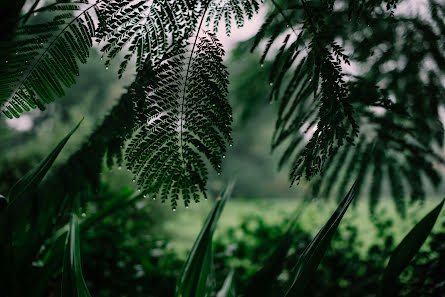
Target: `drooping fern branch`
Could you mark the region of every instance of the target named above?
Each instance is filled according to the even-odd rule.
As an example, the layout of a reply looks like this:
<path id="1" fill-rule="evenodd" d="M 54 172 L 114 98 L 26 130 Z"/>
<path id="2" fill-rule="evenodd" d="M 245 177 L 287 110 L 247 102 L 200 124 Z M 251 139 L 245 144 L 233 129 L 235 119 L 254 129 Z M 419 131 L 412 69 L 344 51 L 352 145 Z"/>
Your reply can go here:
<path id="1" fill-rule="evenodd" d="M 252 50 L 256 48 L 269 29 L 271 35 L 267 39 L 267 43 L 261 59 L 263 64 L 272 46 L 282 33 L 286 33 L 282 43 L 276 54 L 270 71 L 271 101 L 278 100 L 280 104 L 278 118 L 274 135 L 272 147 L 275 148 L 292 136 L 294 131 L 300 129 L 306 122 L 310 123 L 306 130 L 311 130 L 312 135 L 310 140 L 304 149 L 300 149 L 298 154 L 294 159 L 294 165 L 291 175 L 292 182 L 300 180 L 303 176 L 309 179 L 321 171 L 325 163 L 335 151 L 347 141 L 351 142 L 358 133 L 358 128 L 348 96 L 349 92 L 346 87 L 342 71 L 341 62 L 349 63 L 348 58 L 337 44 L 323 32 L 323 19 L 312 16 L 312 10 L 302 1 L 306 17 L 299 34 L 293 27 L 284 11 L 277 5 L 278 12 L 269 16 L 256 36 Z M 297 150 L 297 143 L 301 137 L 291 140 L 292 145 L 285 153 L 286 159 Z M 302 108 L 309 105 L 317 108 L 311 108 L 311 113 L 303 112 Z M 293 72 L 291 78 L 286 80 L 286 75 Z M 295 16 L 293 11 L 288 17 Z M 309 40 L 307 46 L 304 40 Z M 296 62 L 298 66 L 293 67 Z"/>
<path id="2" fill-rule="evenodd" d="M 231 108 L 227 100 L 228 74 L 222 60 L 224 53 L 221 45 L 214 34 L 203 30 L 204 35 L 195 37 L 197 41 L 189 54 L 183 49 L 173 52 L 173 57 L 168 57 L 153 69 L 157 74 L 155 79 L 156 83 L 147 85 L 145 91 L 145 102 L 135 108 L 140 128 L 126 150 L 126 160 L 138 183 L 144 192 L 155 198 L 159 197 L 164 201 L 170 198 L 173 209 L 177 208 L 177 201 L 181 195 L 187 208 L 192 198 L 195 202 L 199 202 L 199 191 L 205 196 L 208 171 L 203 156 L 207 158 L 211 165 L 217 172 L 221 172 L 221 162 L 226 150 L 227 142 L 231 143 Z"/>
<path id="3" fill-rule="evenodd" d="M 318 3 L 305 1 L 300 5 L 279 6 L 273 1 L 276 7 L 269 15 L 255 38 L 253 49 L 264 42 L 265 46 L 260 63 L 264 63 L 274 44 L 280 45 L 273 55 L 269 80 L 271 87 L 270 101 L 278 101 L 278 117 L 271 147 L 287 146 L 279 163 L 280 167 L 288 163 L 292 164 L 291 181 L 297 180 L 303 176 L 310 178 L 319 173 L 313 182 L 314 196 L 329 197 L 334 189 L 339 193 L 343 192 L 354 176 L 358 175 L 358 190 L 369 187 L 371 211 L 376 205 L 383 185 L 387 179 L 391 194 L 400 213 L 404 214 L 407 188 L 413 201 L 425 198 L 424 177 L 436 186 L 441 183 L 436 164 L 443 164 L 444 160 L 434 149 L 434 144 L 443 145 L 444 128 L 440 122 L 439 109 L 445 103 L 442 99 L 444 90 L 439 81 L 445 66 L 440 44 L 443 39 L 437 32 L 437 28 L 443 28 L 443 20 L 440 16 L 444 7 L 430 0 L 432 15 L 431 24 L 415 18 L 390 17 L 397 1 L 386 1 L 386 6 L 379 6 L 381 2 L 358 7 L 359 1 L 349 1 L 349 7 L 334 9 L 332 1 Z M 346 76 L 341 69 L 349 61 L 363 64 L 364 73 L 359 76 Z M 351 58 L 344 55 L 341 47 L 333 41 L 338 39 L 353 46 L 354 54 Z M 432 58 L 437 68 L 429 71 L 425 78 L 424 63 L 428 56 Z M 382 71 L 390 63 L 401 65 L 407 62 L 389 72 Z M 401 37 L 395 29 L 410 32 Z M 373 51 L 386 50 L 373 58 Z M 351 20 L 351 15 L 360 15 L 361 19 Z M 384 8 L 391 11 L 389 18 Z M 372 32 L 368 27 L 371 22 L 373 26 Z M 358 8 L 351 13 L 351 7 Z"/>

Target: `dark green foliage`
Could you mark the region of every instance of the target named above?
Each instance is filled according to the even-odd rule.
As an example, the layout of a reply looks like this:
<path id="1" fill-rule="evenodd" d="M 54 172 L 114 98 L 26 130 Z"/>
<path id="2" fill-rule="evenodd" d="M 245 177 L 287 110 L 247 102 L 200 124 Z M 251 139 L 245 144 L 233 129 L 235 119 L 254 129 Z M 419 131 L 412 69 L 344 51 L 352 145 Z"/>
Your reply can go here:
<path id="1" fill-rule="evenodd" d="M 319 232 L 302 253 L 293 271 L 290 284 L 286 290 L 285 296 L 303 296 L 306 288 L 313 277 L 323 257 L 330 245 L 332 239 L 341 221 L 349 206 L 355 197 L 356 193 L 356 185 L 355 183 L 343 200 L 338 206 L 334 213 Z"/>
<path id="2" fill-rule="evenodd" d="M 215 281 L 213 257 L 213 247 L 212 243 L 213 239 L 213 235 L 226 202 L 230 197 L 234 186 L 234 182 L 231 182 L 224 190 L 222 194 L 218 197 L 216 202 L 193 246 L 186 260 L 182 271 L 177 280 L 175 296 L 178 297 L 203 297 L 210 296 L 212 291 L 215 289 Z"/>
<path id="3" fill-rule="evenodd" d="M 379 294 L 379 296 L 393 296 L 396 290 L 394 284 L 397 280 L 400 273 L 404 270 L 423 244 L 430 233 L 442 209 L 445 199 L 440 204 L 425 216 L 420 222 L 416 224 L 397 247 L 394 251 L 382 276 L 381 284 Z"/>
<path id="4" fill-rule="evenodd" d="M 0 104 L 4 107 L 3 112 L 8 118 L 19 117 L 20 113 L 37 107 L 44 109 L 44 103 L 49 103 L 65 94 L 64 88 L 72 86 L 75 82 L 75 77 L 79 75 L 78 62 L 86 63 L 92 43 L 92 38 L 95 33 L 95 26 L 91 15 L 94 11 L 96 4 L 89 5 L 87 1 L 60 1 L 46 10 L 52 15 L 50 21 L 44 23 L 22 24 L 17 30 L 16 40 L 2 46 L 8 50 L 4 60 L 0 62 L 0 72 L 2 76 L 0 83 Z"/>
<path id="5" fill-rule="evenodd" d="M 83 277 L 82 270 L 80 252 L 79 224 L 78 217 L 73 213 L 69 225 L 69 230 L 67 235 L 63 268 L 62 293 L 62 297 L 91 297 Z"/>
<path id="6" fill-rule="evenodd" d="M 406 202 L 406 181 L 409 185 L 411 201 L 424 199 L 424 176 L 435 186 L 439 186 L 440 178 L 434 164 L 443 164 L 444 160 L 433 148 L 435 144 L 442 146 L 444 133 L 439 114 L 439 108 L 443 103 L 444 88 L 439 81 L 443 74 L 445 58 L 443 52 L 443 14 L 445 7 L 435 1 L 429 1 L 432 17 L 428 22 L 419 17 L 391 16 L 398 1 L 347 1 L 347 5 L 334 9 L 334 1 L 302 1 L 302 5 L 295 5 L 273 1 L 274 7 L 253 41 L 253 50 L 263 41 L 266 45 L 259 63 L 264 63 L 267 56 L 272 56 L 269 82 L 271 86 L 270 101 L 278 101 L 278 116 L 271 148 L 285 147 L 279 166 L 290 163 L 292 167 L 290 177 L 292 182 L 304 177 L 308 179 L 321 172 L 314 185 L 314 195 L 328 197 L 336 184 L 340 185 L 337 193 L 341 193 L 350 183 L 350 176 L 358 175 L 358 191 L 371 183 L 371 211 L 379 199 L 379 192 L 384 180 L 389 179 L 394 200 L 403 215 Z M 342 68 L 349 63 L 361 72 L 356 75 L 346 74 Z M 353 49 L 352 55 L 346 55 L 337 40 Z M 280 46 L 273 54 L 270 50 L 274 46 Z M 434 67 L 426 69 L 428 63 L 433 63 Z"/>
<path id="7" fill-rule="evenodd" d="M 278 101 L 278 115 L 272 149 L 287 145 L 279 165 L 291 163 L 291 182 L 299 181 L 303 177 L 309 179 L 320 173 L 313 194 L 325 196 L 334 189 L 333 183 L 339 183 L 338 194 L 349 186 L 353 172 L 358 174 L 358 192 L 370 182 L 373 196 L 385 179 L 389 179 L 394 199 L 403 215 L 407 180 L 415 180 L 409 187 L 411 200 L 424 199 L 424 178 L 439 186 L 440 177 L 434 165 L 445 161 L 435 152 L 434 145 L 442 146 L 444 133 L 439 114 L 439 107 L 443 105 L 444 91 L 441 81 L 445 60 L 443 53 L 443 4 L 430 0 L 431 20 L 393 14 L 397 1 L 350 1 L 335 6 L 336 1 L 304 1 L 295 5 L 272 0 L 272 10 L 253 41 L 253 49 L 264 43 L 265 47 L 260 60 L 262 64 L 273 54 L 269 75 L 271 102 Z M 99 1 L 64 1 L 37 8 L 37 3 L 22 17 L 13 42 L 2 45 L 2 58 L 8 56 L 0 65 L 0 101 L 7 116 L 12 117 L 32 108 L 41 107 L 63 95 L 65 88 L 74 84 L 79 62 L 86 63 L 93 42 L 99 43 L 108 64 L 121 53 L 125 53 L 117 75 L 122 75 L 132 57 L 136 56 L 137 77 L 143 76 L 148 67 L 161 68 L 163 59 L 191 38 L 198 38 L 204 21 L 216 31 L 220 22 L 224 19 L 226 32 L 230 34 L 233 19 L 239 28 L 258 11 L 261 0 L 202 1 L 131 1 L 127 0 Z M 144 167 L 146 157 L 156 155 L 155 150 L 142 157 L 140 145 L 148 139 L 141 129 L 141 119 L 146 120 L 158 111 L 147 111 L 131 93 L 125 104 L 119 103 L 113 113 L 127 123 L 116 127 L 117 120 L 105 128 L 120 131 L 108 137 L 91 136 L 101 148 L 93 153 L 91 148 L 82 148 L 90 152 L 80 152 L 74 157 L 75 177 L 88 170 L 87 185 L 96 185 L 100 160 L 108 148 L 112 151 L 108 154 L 120 160 L 124 142 L 137 130 L 141 139 L 133 141 L 130 147 L 137 155 L 127 152 L 129 166 L 146 192 L 161 194 L 163 198 L 184 196 L 186 205 L 192 199 L 197 200 L 196 192 L 205 192 L 207 175 L 203 160 L 197 157 L 200 150 L 218 172 L 226 142 L 230 142 L 227 115 L 231 113 L 224 104 L 209 111 L 207 101 L 185 120 L 193 106 L 182 104 L 179 128 L 180 140 L 191 143 L 195 149 L 189 151 L 180 143 L 182 165 L 172 169 L 168 176 L 175 176 L 170 185 L 153 181 L 148 182 L 145 177 L 155 173 Z M 222 98 L 226 91 L 226 80 L 222 79 L 221 60 L 204 55 L 202 61 L 193 58 L 194 42 L 190 61 L 200 61 L 200 69 L 195 79 L 189 71 L 195 63 L 186 63 L 183 101 L 192 102 L 185 94 L 202 97 L 196 90 L 209 92 Z M 343 68 L 349 64 L 362 70 L 360 74 L 348 75 Z M 37 13 L 47 15 L 47 21 L 41 22 L 30 15 Z M 78 193 L 87 186 L 76 187 L 69 186 L 70 193 Z M 213 69 L 218 69 L 221 76 L 215 80 Z M 369 181 L 370 172 L 376 172 L 375 181 Z M 339 176 L 338 171 L 347 173 L 340 183 Z M 378 197 L 371 197 L 371 206 L 376 204 Z M 131 105 L 137 106 L 137 110 L 128 112 Z M 194 162 L 184 163 L 184 155 Z M 163 132 L 158 131 L 158 136 L 150 135 L 158 140 Z M 172 140 L 173 133 L 162 137 Z M 78 160 L 88 155 L 95 158 Z M 224 52 L 214 49 L 220 57 Z M 179 158 L 174 153 L 171 160 Z M 415 165 L 418 171 L 410 170 Z"/>
<path id="8" fill-rule="evenodd" d="M 126 53 L 120 65 L 118 72 L 119 77 L 121 77 L 132 57 L 136 55 L 136 62 L 137 70 L 141 70 L 146 59 L 153 59 L 161 57 L 170 46 L 180 44 L 184 38 L 188 38 L 196 31 L 197 21 L 202 15 L 204 11 L 203 4 L 207 1 L 202 1 L 201 6 L 199 5 L 200 1 L 175 0 L 135 1 L 128 0 L 124 1 L 116 0 L 111 1 L 103 1 L 99 5 L 98 14 L 99 24 L 98 33 L 96 36 L 98 42 L 103 42 L 104 44 L 101 50 L 107 58 L 105 64 L 107 68 L 111 61 L 122 51 Z"/>
<path id="9" fill-rule="evenodd" d="M 60 152 L 79 125 L 77 125 L 57 146 L 40 164 L 29 172 L 13 186 L 4 204 L 0 210 L 0 239 L 3 243 L 0 248 L 0 255 L 5 264 L 0 266 L 0 288 L 7 297 L 23 296 L 22 292 L 24 283 L 33 286 L 36 295 L 41 294 L 45 287 L 44 283 L 48 281 L 51 272 L 46 269 L 39 270 L 34 267 L 33 262 L 43 243 L 54 230 L 54 224 L 62 219 L 62 213 L 70 208 L 69 201 L 56 201 L 49 199 L 39 199 L 35 195 L 37 188 Z"/>
<path id="10" fill-rule="evenodd" d="M 126 152 L 126 159 L 144 193 L 160 198 L 164 201 L 170 198 L 173 209 L 177 207 L 177 201 L 181 194 L 187 207 L 192 197 L 195 202 L 199 202 L 199 192 L 205 195 L 208 171 L 201 154 L 206 157 L 217 172 L 221 171 L 221 162 L 226 150 L 226 142 L 231 142 L 231 108 L 227 101 L 227 72 L 222 63 L 223 49 L 213 33 L 205 32 L 203 36 L 198 36 L 191 53 L 187 53 L 182 50 L 170 58 L 166 56 L 159 66 L 154 68 L 152 77 L 144 87 L 144 92 L 139 95 L 147 98 L 135 107 L 138 129 Z M 188 61 L 184 55 L 189 55 Z M 183 79 L 182 72 L 186 73 Z"/>

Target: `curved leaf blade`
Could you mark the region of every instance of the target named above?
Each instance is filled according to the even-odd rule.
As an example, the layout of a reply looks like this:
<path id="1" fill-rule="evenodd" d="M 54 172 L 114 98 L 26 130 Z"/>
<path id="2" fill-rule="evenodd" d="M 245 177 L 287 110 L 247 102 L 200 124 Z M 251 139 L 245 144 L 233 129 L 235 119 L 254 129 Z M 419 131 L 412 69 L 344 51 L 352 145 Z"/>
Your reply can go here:
<path id="1" fill-rule="evenodd" d="M 62 297 L 91 297 L 83 277 L 81 265 L 79 231 L 79 224 L 77 215 L 72 214 L 70 225 L 65 248 L 65 252 L 63 268 L 62 285 Z"/>
<path id="2" fill-rule="evenodd" d="M 299 206 L 285 233 L 281 237 L 274 250 L 266 260 L 264 265 L 253 276 L 250 280 L 245 292 L 244 291 L 245 297 L 268 296 L 274 290 L 274 286 L 276 283 L 276 279 L 282 270 L 286 262 L 285 261 L 289 250 L 292 245 L 294 237 L 293 235 L 297 223 L 306 205 L 304 200 Z"/>
<path id="3" fill-rule="evenodd" d="M 211 292 L 211 288 L 213 281 L 213 264 L 212 241 L 213 234 L 222 211 L 227 200 L 230 196 L 234 186 L 234 182 L 231 182 L 223 192 L 221 196 L 217 199 L 216 203 L 208 217 L 195 242 L 185 263 L 181 274 L 177 281 L 175 297 L 201 297 L 208 296 Z"/>
<path id="4" fill-rule="evenodd" d="M 350 190 L 343 200 L 338 206 L 334 213 L 307 247 L 301 256 L 295 268 L 295 275 L 293 280 L 286 292 L 285 297 L 296 296 L 303 296 L 305 288 L 316 270 L 330 244 L 332 238 L 337 229 L 339 224 L 348 208 L 355 196 L 356 192 L 356 183 L 354 183 Z"/>
<path id="5" fill-rule="evenodd" d="M 36 188 L 41 181 L 49 170 L 53 164 L 55 160 L 63 148 L 70 138 L 78 128 L 82 122 L 83 118 L 70 133 L 62 139 L 52 152 L 36 167 L 31 170 L 16 183 L 10 190 L 8 196 L 8 200 L 11 204 L 15 200 L 20 197 L 26 193 L 31 191 Z"/>
<path id="6" fill-rule="evenodd" d="M 218 292 L 216 297 L 237 297 L 236 292 L 234 284 L 234 270 L 231 270 L 227 277 L 226 278 L 222 287 L 220 291 Z"/>
<path id="7" fill-rule="evenodd" d="M 419 250 L 429 235 L 441 211 L 445 201 L 445 199 L 440 203 L 417 223 L 404 238 L 394 251 L 383 274 L 380 286 L 380 296 L 391 296 L 395 289 L 394 285 L 397 281 L 400 274 Z"/>

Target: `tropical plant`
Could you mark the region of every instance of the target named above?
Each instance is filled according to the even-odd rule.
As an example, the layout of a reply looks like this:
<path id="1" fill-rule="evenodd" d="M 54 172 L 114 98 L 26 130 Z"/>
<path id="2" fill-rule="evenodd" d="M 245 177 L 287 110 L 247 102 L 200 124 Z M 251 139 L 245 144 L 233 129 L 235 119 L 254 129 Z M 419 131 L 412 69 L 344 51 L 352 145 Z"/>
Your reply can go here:
<path id="1" fill-rule="evenodd" d="M 264 23 L 253 39 L 251 49 L 263 48 L 260 63 L 269 65 L 270 103 L 277 102 L 277 118 L 271 149 L 285 146 L 279 165 L 291 163 L 290 184 L 305 178 L 313 182 L 313 195 L 330 197 L 335 183 L 339 199 L 357 175 L 354 185 L 328 221 L 295 262 L 291 278 L 282 292 L 274 290 L 282 262 L 291 246 L 292 223 L 265 266 L 251 279 L 262 282 L 260 286 L 250 286 L 245 295 L 276 294 L 280 296 L 301 296 L 321 261 L 342 218 L 355 196 L 368 184 L 372 212 L 379 198 L 385 174 L 389 179 L 392 195 L 400 214 L 405 215 L 405 191 L 407 180 L 413 201 L 424 199 L 425 176 L 436 187 L 441 181 L 436 165 L 445 163 L 437 148 L 443 146 L 444 130 L 439 113 L 444 104 L 443 70 L 445 66 L 443 42 L 445 6 L 434 0 L 428 0 L 430 15 L 428 19 L 396 13 L 397 0 L 304 0 L 294 4 L 272 0 L 268 4 L 255 0 L 150 0 L 58 0 L 41 3 L 37 0 L 25 7 L 25 1 L 3 4 L 9 12 L 0 22 L 5 33 L 1 40 L 0 61 L 0 106 L 4 115 L 11 119 L 36 108 L 43 109 L 76 83 L 80 63 L 87 63 L 91 47 L 99 47 L 107 70 L 118 59 L 117 76 L 122 77 L 134 58 L 137 72 L 134 81 L 80 149 L 42 182 L 55 159 L 77 127 L 65 137 L 52 153 L 11 188 L 7 197 L 0 196 L 0 237 L 5 244 L 0 248 L 1 259 L 5 261 L 0 270 L 1 292 L 9 297 L 24 296 L 23 287 L 32 286 L 34 296 L 42 296 L 49 278 L 60 269 L 59 261 L 64 249 L 62 296 L 90 296 L 82 274 L 80 255 L 80 230 L 93 224 L 111 212 L 147 196 L 169 202 L 175 211 L 181 198 L 185 206 L 206 196 L 210 166 L 219 174 L 228 145 L 232 145 L 231 127 L 232 111 L 227 99 L 228 73 L 223 63 L 225 52 L 216 34 L 222 22 L 227 36 L 232 32 L 232 20 L 239 29 L 264 5 L 270 9 Z M 176 286 L 176 296 L 209 296 L 215 292 L 212 239 L 216 224 L 233 185 L 230 185 L 217 201 L 185 264 Z M 394 251 L 380 282 L 380 296 L 395 295 L 393 284 L 427 238 L 443 206 L 443 201 L 417 224 Z M 126 166 L 141 193 L 113 200 L 94 216 L 79 221 L 83 208 L 99 186 L 103 158 L 109 166 Z M 229 273 L 218 296 L 235 296 L 234 273 Z M 357 71 L 345 73 L 347 64 Z"/>
<path id="2" fill-rule="evenodd" d="M 137 76 L 131 87 L 90 137 L 89 142 L 67 162 L 76 177 L 85 176 L 82 180 L 65 178 L 62 174 L 53 175 L 54 183 L 65 182 L 71 195 L 81 194 L 96 187 L 102 158 L 107 155 L 108 165 L 125 162 L 143 193 L 169 201 L 174 209 L 182 196 L 185 205 L 205 194 L 209 165 L 219 172 L 227 144 L 231 144 L 231 110 L 226 100 L 228 76 L 222 63 L 223 49 L 215 34 L 223 21 L 226 35 L 230 35 L 233 19 L 239 28 L 263 6 L 270 7 L 270 13 L 254 39 L 252 49 L 266 42 L 260 63 L 266 63 L 268 56 L 273 56 L 269 73 L 271 90 L 270 101 L 278 101 L 278 118 L 271 148 L 286 145 L 280 164 L 293 163 L 290 177 L 292 182 L 315 177 L 314 195 L 329 196 L 342 168 L 345 173 L 339 184 L 337 193 L 342 193 L 348 186 L 353 176 L 358 173 L 357 191 L 365 185 L 372 167 L 373 178 L 370 184 L 371 206 L 375 206 L 386 173 L 389 178 L 393 196 L 401 214 L 405 211 L 405 180 L 409 180 L 412 200 L 424 199 L 423 175 L 438 186 L 440 178 L 434 164 L 443 163 L 443 159 L 433 147 L 437 144 L 442 146 L 443 128 L 440 123 L 439 110 L 442 105 L 443 89 L 440 78 L 443 73 L 443 5 L 433 0 L 429 0 L 430 20 L 395 14 L 398 1 L 303 1 L 295 6 L 273 0 L 269 5 L 256 0 L 150 1 L 115 0 L 111 1 L 58 1 L 46 3 L 34 2 L 28 11 L 22 15 L 14 9 L 4 23 L 9 37 L 2 47 L 0 100 L 6 117 L 17 117 L 31 108 L 42 108 L 64 94 L 66 89 L 75 84 L 79 63 L 86 63 L 92 46 L 99 46 L 108 69 L 113 59 L 121 59 L 117 75 L 122 76 L 132 58 L 136 59 Z M 344 70 L 346 64 L 364 68 L 360 73 L 347 74 Z M 424 65 L 430 62 L 436 65 L 426 72 Z M 38 15 L 47 15 L 44 22 L 39 22 Z M 429 98 L 421 103 L 418 97 Z M 160 98 L 160 92 L 169 96 Z M 16 5 L 23 8 L 23 1 Z"/>

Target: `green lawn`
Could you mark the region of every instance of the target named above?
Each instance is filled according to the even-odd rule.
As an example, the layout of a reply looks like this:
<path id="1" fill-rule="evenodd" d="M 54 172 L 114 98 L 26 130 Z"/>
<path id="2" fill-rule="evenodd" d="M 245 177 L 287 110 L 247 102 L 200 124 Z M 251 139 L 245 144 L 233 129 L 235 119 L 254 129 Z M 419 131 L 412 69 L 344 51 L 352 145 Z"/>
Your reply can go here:
<path id="1" fill-rule="evenodd" d="M 215 236 L 221 236 L 227 228 L 239 226 L 246 216 L 259 215 L 269 224 L 281 224 L 295 212 L 299 206 L 299 201 L 295 199 L 253 199 L 235 198 L 228 201 L 219 223 Z M 165 229 L 171 237 L 172 248 L 184 256 L 191 247 L 213 203 L 209 200 L 196 204 L 192 204 L 189 209 L 180 208 L 175 212 L 171 213 L 165 223 Z M 392 201 L 386 199 L 381 202 L 375 213 L 384 218 L 393 218 L 394 223 L 392 230 L 397 242 L 413 227 L 415 223 L 438 203 L 440 199 L 430 199 L 426 201 L 423 207 L 409 206 L 406 219 L 402 219 L 396 212 Z M 369 215 L 367 200 L 362 198 L 348 210 L 339 228 L 343 228 L 347 223 L 354 223 L 359 230 L 360 238 L 363 244 L 361 251 L 365 251 L 370 244 L 375 242 L 376 231 Z M 300 217 L 300 222 L 303 228 L 315 235 L 316 233 L 328 219 L 336 206 L 332 201 L 317 200 L 309 203 L 303 211 Z M 439 221 L 436 225 L 434 230 L 439 230 L 445 218 L 445 211 L 442 211 Z"/>

